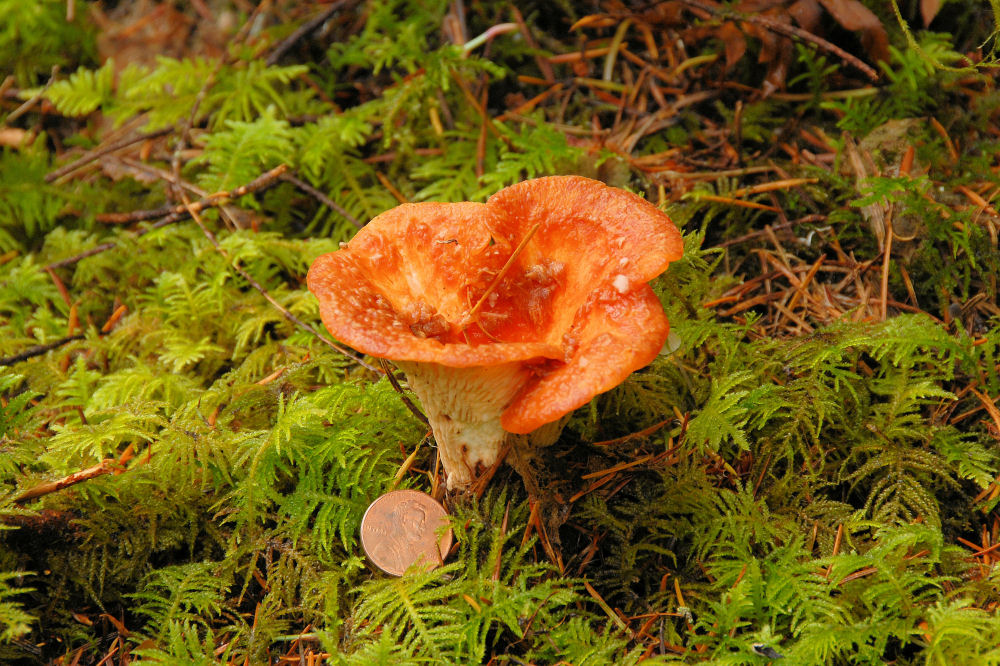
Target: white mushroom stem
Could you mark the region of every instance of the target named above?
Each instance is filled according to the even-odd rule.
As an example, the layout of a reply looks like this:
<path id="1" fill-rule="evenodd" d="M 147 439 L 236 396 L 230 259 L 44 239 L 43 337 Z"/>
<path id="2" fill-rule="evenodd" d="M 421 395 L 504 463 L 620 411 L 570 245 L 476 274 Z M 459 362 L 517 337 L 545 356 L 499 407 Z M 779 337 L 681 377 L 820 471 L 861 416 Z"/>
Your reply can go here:
<path id="1" fill-rule="evenodd" d="M 495 463 L 507 439 L 513 436 L 500 426 L 500 415 L 532 375 L 520 361 L 498 365 L 458 368 L 423 362 L 397 361 L 397 365 L 406 375 L 410 387 L 420 399 L 438 444 L 439 454 L 446 473 L 448 490 L 468 487 L 476 477 Z M 553 434 L 550 428 L 540 428 L 546 431 L 543 436 L 549 444 L 558 437 L 560 427 Z"/>

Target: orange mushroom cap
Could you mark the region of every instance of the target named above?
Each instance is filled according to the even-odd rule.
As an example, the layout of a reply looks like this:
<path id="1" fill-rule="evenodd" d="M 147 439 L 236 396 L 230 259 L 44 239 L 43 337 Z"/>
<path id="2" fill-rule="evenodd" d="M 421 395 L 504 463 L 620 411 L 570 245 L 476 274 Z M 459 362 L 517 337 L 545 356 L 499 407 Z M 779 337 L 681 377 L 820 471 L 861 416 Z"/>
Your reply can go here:
<path id="1" fill-rule="evenodd" d="M 460 368 L 521 362 L 532 371 L 499 418 L 505 431 L 524 434 L 557 419 L 620 383 L 633 371 L 651 362 L 664 344 L 670 326 L 648 282 L 682 256 L 682 238 L 669 217 L 641 197 L 580 176 L 555 176 L 526 181 L 501 190 L 484 203 L 406 203 L 377 216 L 340 250 L 318 257 L 308 273 L 308 287 L 319 298 L 322 321 L 335 338 L 371 356 Z M 514 257 L 518 245 L 530 234 L 530 239 Z M 469 315 L 482 298 L 482 305 L 472 319 Z"/>

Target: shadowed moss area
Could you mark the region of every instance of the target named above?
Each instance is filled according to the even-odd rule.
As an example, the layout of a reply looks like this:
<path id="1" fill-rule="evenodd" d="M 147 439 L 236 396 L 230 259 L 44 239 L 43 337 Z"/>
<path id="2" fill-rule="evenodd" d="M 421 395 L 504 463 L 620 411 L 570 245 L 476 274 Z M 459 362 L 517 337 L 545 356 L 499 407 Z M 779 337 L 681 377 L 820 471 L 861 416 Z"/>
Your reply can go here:
<path id="1" fill-rule="evenodd" d="M 416 664 L 635 664 L 1000 664 L 1000 512 L 1000 359 L 997 20 L 989 4 L 773 1 L 766 8 L 685 0 L 657 3 L 375 1 L 137 3 L 0 0 L 0 662 L 7 664 Z M 315 257 L 334 251 L 370 219 L 404 201 L 478 201 L 528 178 L 574 173 L 637 193 L 671 216 L 684 235 L 685 255 L 651 283 L 670 321 L 671 337 L 653 362 L 573 413 L 558 442 L 535 452 L 532 493 L 509 465 L 471 493 L 447 493 L 435 443 L 402 376 L 330 338 L 304 280 Z M 448 509 L 456 544 L 444 567 L 393 579 L 369 564 L 359 541 L 360 520 L 371 501 L 395 487 L 435 493 Z"/>

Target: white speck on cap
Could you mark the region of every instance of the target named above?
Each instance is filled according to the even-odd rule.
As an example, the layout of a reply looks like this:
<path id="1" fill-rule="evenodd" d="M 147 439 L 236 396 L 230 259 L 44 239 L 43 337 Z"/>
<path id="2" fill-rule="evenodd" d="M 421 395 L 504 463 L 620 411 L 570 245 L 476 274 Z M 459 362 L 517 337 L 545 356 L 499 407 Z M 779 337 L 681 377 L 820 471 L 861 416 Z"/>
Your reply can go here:
<path id="1" fill-rule="evenodd" d="M 629 287 L 629 280 L 627 276 L 623 274 L 619 274 L 615 276 L 612 285 L 616 290 L 619 294 L 624 294 L 628 291 Z"/>

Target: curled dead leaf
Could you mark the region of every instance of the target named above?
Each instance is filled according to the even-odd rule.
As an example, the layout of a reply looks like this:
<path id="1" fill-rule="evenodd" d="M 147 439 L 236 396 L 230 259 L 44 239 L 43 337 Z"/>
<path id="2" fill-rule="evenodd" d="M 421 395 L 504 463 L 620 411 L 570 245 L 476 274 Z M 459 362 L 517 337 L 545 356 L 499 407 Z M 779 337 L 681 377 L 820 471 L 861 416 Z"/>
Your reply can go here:
<path id="1" fill-rule="evenodd" d="M 860 32 L 860 37 L 862 45 L 871 59 L 887 61 L 889 57 L 888 42 L 888 36 L 884 27 L 876 15 L 858 0 L 818 0 L 822 5 L 839 24 L 848 30 Z"/>
<path id="2" fill-rule="evenodd" d="M 920 8 L 923 21 L 925 27 L 929 27 L 939 10 L 941 5 L 941 0 L 921 0 Z"/>
<path id="3" fill-rule="evenodd" d="M 730 68 L 734 65 L 742 58 L 746 51 L 747 46 L 744 34 L 734 23 L 728 22 L 719 27 L 718 36 L 723 42 L 725 46 L 725 55 L 726 69 Z"/>

